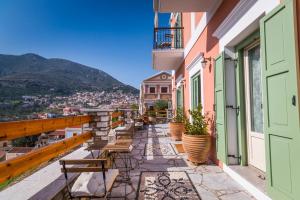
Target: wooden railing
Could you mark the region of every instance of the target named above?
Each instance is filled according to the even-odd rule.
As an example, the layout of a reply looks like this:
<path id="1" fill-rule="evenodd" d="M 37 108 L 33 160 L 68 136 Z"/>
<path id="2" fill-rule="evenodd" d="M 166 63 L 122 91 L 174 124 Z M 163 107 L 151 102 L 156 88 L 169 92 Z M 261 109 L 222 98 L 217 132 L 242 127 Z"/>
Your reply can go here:
<path id="1" fill-rule="evenodd" d="M 32 151 L 17 157 L 0 163 L 0 183 L 2 183 L 16 177 L 29 170 L 33 169 L 37 167 L 41 164 L 50 160 L 78 146 L 83 143 L 88 139 L 92 138 L 92 132 L 87 132 L 49 145 Z M 72 117 L 59 118 L 53 119 L 31 120 L 11 122 L 4 122 L 0 123 L 0 140 L 9 140 L 27 136 L 35 135 L 41 133 L 46 132 L 53 131 L 57 129 L 80 125 L 91 122 L 93 117 L 89 116 L 74 116 Z"/>
<path id="2" fill-rule="evenodd" d="M 87 132 L 82 134 L 75 136 L 50 145 L 37 149 L 25 154 L 21 155 L 17 157 L 0 163 L 0 183 L 2 183 L 20 175 L 25 172 L 29 170 L 33 169 L 37 167 L 41 164 L 50 160 L 66 152 L 83 143 L 87 140 L 91 138 L 92 136 L 91 132 Z"/>
<path id="3" fill-rule="evenodd" d="M 156 116 L 159 117 L 163 118 L 167 118 L 167 110 L 157 110 L 156 112 Z"/>
<path id="4" fill-rule="evenodd" d="M 156 117 L 161 118 L 167 118 L 167 110 L 151 110 L 153 111 L 149 110 L 147 112 L 146 110 L 146 115 L 151 116 L 151 112 L 155 114 Z"/>
<path id="5" fill-rule="evenodd" d="M 71 116 L 73 117 L 69 117 L 50 119 L 28 120 L 23 121 L 5 122 L 1 122 L 0 125 L 0 141 L 6 140 L 10 140 L 22 137 L 34 135 L 39 134 L 45 132 L 53 131 L 57 129 L 79 125 L 81 125 L 85 123 L 89 123 L 91 120 L 91 116 Z"/>
<path id="6" fill-rule="evenodd" d="M 125 114 L 124 113 L 119 111 L 116 111 L 112 113 L 111 117 L 112 121 L 111 128 L 113 129 L 119 126 L 119 125 L 123 125 L 124 124 L 124 120 L 119 118 L 121 117 Z"/>

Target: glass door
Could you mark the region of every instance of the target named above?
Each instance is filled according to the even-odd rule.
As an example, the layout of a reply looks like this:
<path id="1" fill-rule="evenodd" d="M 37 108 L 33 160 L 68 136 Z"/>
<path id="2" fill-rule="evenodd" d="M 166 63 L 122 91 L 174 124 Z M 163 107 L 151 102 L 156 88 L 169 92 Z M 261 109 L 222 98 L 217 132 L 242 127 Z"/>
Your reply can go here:
<path id="1" fill-rule="evenodd" d="M 262 80 L 262 75 L 260 51 L 260 45 L 258 41 L 245 49 L 245 59 L 245 82 L 246 108 L 246 112 L 248 140 L 248 162 L 255 167 L 263 171 L 267 170 L 266 169 L 265 154 L 265 144 L 263 130 L 263 117 Z"/>

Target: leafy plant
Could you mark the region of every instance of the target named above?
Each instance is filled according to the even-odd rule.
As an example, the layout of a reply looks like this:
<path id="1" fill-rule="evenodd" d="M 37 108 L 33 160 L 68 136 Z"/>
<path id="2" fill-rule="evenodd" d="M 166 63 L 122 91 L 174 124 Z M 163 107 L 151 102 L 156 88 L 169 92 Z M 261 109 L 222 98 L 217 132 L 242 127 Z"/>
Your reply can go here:
<path id="1" fill-rule="evenodd" d="M 155 110 L 164 110 L 168 108 L 168 102 L 165 100 L 157 100 L 154 105 Z"/>
<path id="2" fill-rule="evenodd" d="M 131 104 L 130 106 L 132 110 L 138 110 L 139 108 L 138 104 Z"/>
<path id="3" fill-rule="evenodd" d="M 192 118 L 192 122 L 186 119 L 184 121 L 185 126 L 186 134 L 191 135 L 207 135 L 208 133 L 208 128 L 207 130 L 208 122 L 206 118 L 207 117 L 202 114 L 202 106 L 200 105 L 194 110 L 189 110 L 189 114 L 190 114 Z"/>
<path id="4" fill-rule="evenodd" d="M 153 110 L 149 110 L 148 112 L 148 116 L 152 117 L 156 117 L 156 112 Z"/>
<path id="5" fill-rule="evenodd" d="M 184 110 L 180 107 L 178 108 L 177 109 L 173 118 L 172 121 L 176 123 L 183 123 L 185 118 L 183 111 Z"/>

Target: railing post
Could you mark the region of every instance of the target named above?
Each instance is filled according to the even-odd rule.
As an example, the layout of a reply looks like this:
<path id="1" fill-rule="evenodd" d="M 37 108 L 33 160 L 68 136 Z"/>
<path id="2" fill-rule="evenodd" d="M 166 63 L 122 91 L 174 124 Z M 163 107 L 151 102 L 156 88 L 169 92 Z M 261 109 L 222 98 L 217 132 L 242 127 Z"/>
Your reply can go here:
<path id="1" fill-rule="evenodd" d="M 111 115 L 112 111 L 110 110 L 91 109 L 87 109 L 82 111 L 91 116 L 92 116 L 92 121 L 93 122 L 89 123 L 89 129 L 92 131 L 94 139 L 98 139 L 105 140 L 109 139 L 107 137 L 110 130 L 111 124 Z"/>

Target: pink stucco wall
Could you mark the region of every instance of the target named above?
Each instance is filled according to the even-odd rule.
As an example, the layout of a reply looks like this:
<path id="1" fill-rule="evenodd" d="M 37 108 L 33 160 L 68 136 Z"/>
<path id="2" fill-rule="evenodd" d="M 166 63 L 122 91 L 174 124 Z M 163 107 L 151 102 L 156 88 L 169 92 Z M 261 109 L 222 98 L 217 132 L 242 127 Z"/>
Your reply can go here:
<path id="1" fill-rule="evenodd" d="M 219 55 L 219 43 L 218 39 L 212 36 L 213 33 L 238 2 L 238 0 L 225 0 L 220 6 L 213 17 L 208 24 L 198 39 L 180 67 L 175 74 L 175 79 L 182 74 L 185 80 L 184 93 L 184 109 L 187 114 L 190 105 L 189 92 L 190 85 L 188 73 L 186 67 L 190 65 L 194 58 L 201 52 L 203 52 L 206 58 L 210 57 L 215 58 Z M 214 138 L 214 113 L 213 109 L 214 99 L 214 63 L 212 60 L 204 70 L 204 89 L 203 93 L 204 97 L 204 104 L 203 106 L 204 110 L 212 121 L 210 128 L 210 133 Z M 190 13 L 183 13 L 184 38 L 185 47 L 191 37 L 191 20 Z M 216 158 L 215 147 L 215 142 L 213 142 L 213 149 L 211 153 L 211 157 L 214 161 L 218 162 Z M 196 27 L 202 17 L 202 13 L 196 13 Z M 173 99 L 177 96 L 173 95 Z"/>

